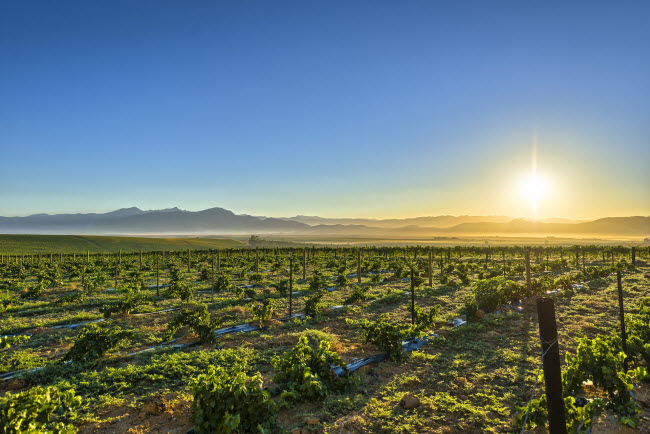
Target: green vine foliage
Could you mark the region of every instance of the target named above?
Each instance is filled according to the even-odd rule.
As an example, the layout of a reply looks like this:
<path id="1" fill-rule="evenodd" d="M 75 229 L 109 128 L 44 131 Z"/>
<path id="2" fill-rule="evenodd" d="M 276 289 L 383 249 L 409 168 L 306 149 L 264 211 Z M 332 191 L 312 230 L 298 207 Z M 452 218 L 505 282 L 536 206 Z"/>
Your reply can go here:
<path id="1" fill-rule="evenodd" d="M 314 272 L 309 281 L 309 289 L 312 290 L 318 290 L 322 288 L 323 284 L 323 277 L 321 272 L 319 271 L 314 271 Z"/>
<path id="2" fill-rule="evenodd" d="M 183 271 L 177 265 L 173 265 L 170 270 L 170 286 L 168 292 L 171 297 L 179 298 L 182 301 L 186 303 L 189 302 L 193 295 L 193 290 L 185 278 Z"/>
<path id="3" fill-rule="evenodd" d="M 64 295 L 54 302 L 57 305 L 64 305 L 80 303 L 85 301 L 87 297 L 87 293 L 84 291 L 77 291 L 72 293 Z"/>
<path id="4" fill-rule="evenodd" d="M 126 293 L 128 294 L 124 294 L 122 300 L 113 303 L 107 304 L 102 305 L 99 310 L 107 319 L 111 317 L 111 315 L 116 314 L 120 314 L 127 315 L 134 309 L 138 306 L 143 304 L 150 299 L 149 297 L 140 294 L 138 295 L 133 295 Z"/>
<path id="5" fill-rule="evenodd" d="M 95 362 L 102 358 L 106 352 L 116 347 L 118 343 L 133 336 L 130 331 L 123 330 L 118 326 L 111 328 L 102 328 L 95 324 L 90 324 L 85 326 L 75 340 L 73 347 L 66 353 L 62 360 L 66 361 L 70 360 L 76 362 Z"/>
<path id="6" fill-rule="evenodd" d="M 55 387 L 49 387 L 35 386 L 26 391 L 14 394 L 7 392 L 0 400 L 0 433 L 4 434 L 23 433 L 73 433 L 77 430 L 70 424 L 66 423 L 67 419 L 76 416 L 75 410 L 81 405 L 81 398 L 75 395 L 73 390 L 61 391 Z"/>
<path id="7" fill-rule="evenodd" d="M 369 287 L 365 287 L 355 286 L 352 293 L 350 295 L 344 302 L 343 304 L 347 306 L 356 303 L 360 303 L 365 301 L 369 299 L 370 297 L 368 294 Z"/>
<path id="8" fill-rule="evenodd" d="M 473 297 L 465 297 L 464 301 L 465 305 L 465 311 L 466 319 L 469 323 L 470 322 L 476 319 L 476 315 L 478 310 L 478 307 L 476 301 Z"/>
<path id="9" fill-rule="evenodd" d="M 499 305 L 518 298 L 521 290 L 520 286 L 514 282 L 501 277 L 495 277 L 493 278 L 479 280 L 475 285 L 473 290 L 478 308 L 488 312 L 493 312 Z"/>
<path id="10" fill-rule="evenodd" d="M 289 290 L 289 279 L 282 279 L 276 283 L 272 284 L 271 287 L 275 289 L 278 293 L 279 295 L 283 296 L 283 297 L 287 295 Z"/>
<path id="11" fill-rule="evenodd" d="M 326 341 L 321 341 L 316 349 L 310 347 L 307 336 L 301 336 L 294 348 L 281 356 L 275 356 L 271 361 L 274 371 L 274 382 L 284 391 L 282 397 L 283 402 L 290 402 L 296 400 L 324 398 L 329 391 L 341 392 L 348 391 L 356 386 L 356 378 L 346 375 L 340 379 L 333 370 L 332 366 L 340 366 L 345 372 L 350 373 L 338 354 L 330 350 L 330 343 Z"/>
<path id="12" fill-rule="evenodd" d="M 255 285 L 262 285 L 265 279 L 264 275 L 261 273 L 254 273 L 249 276 L 249 283 Z"/>
<path id="13" fill-rule="evenodd" d="M 258 304 L 254 305 L 252 309 L 253 316 L 258 320 L 260 327 L 263 327 L 265 321 L 271 319 L 275 308 L 277 304 L 276 300 L 270 298 L 266 298 Z"/>
<path id="14" fill-rule="evenodd" d="M 365 342 L 375 344 L 388 353 L 389 357 L 395 362 L 403 360 L 404 354 L 402 347 L 402 342 L 408 337 L 416 335 L 416 326 L 400 324 L 396 325 L 388 323 L 385 319 L 387 318 L 387 314 L 383 314 L 375 321 L 370 321 L 366 319 L 358 320 L 354 320 L 346 319 L 346 323 L 358 326 L 363 330 L 364 334 Z"/>
<path id="15" fill-rule="evenodd" d="M 439 319 L 440 305 L 435 305 L 431 308 L 429 312 L 427 313 L 421 308 L 415 304 L 414 309 L 414 315 L 416 330 L 421 331 L 430 330 L 434 328 L 437 321 Z M 409 311 L 411 310 L 409 306 Z"/>
<path id="16" fill-rule="evenodd" d="M 186 303 L 190 301 L 193 295 L 193 290 L 187 282 L 183 280 L 177 281 L 171 281 L 170 286 L 168 292 L 171 297 L 178 298 L 182 301 Z"/>
<path id="17" fill-rule="evenodd" d="M 201 304 L 189 309 L 184 309 L 174 317 L 168 325 L 165 333 L 163 337 L 164 342 L 172 339 L 177 330 L 182 327 L 188 327 L 191 331 L 199 336 L 201 342 L 207 343 L 211 343 L 215 341 L 216 337 L 214 333 L 215 329 L 226 321 L 233 319 L 229 315 L 213 321 L 208 313 L 206 305 Z"/>
<path id="18" fill-rule="evenodd" d="M 323 307 L 322 299 L 327 292 L 326 290 L 318 290 L 317 292 L 308 298 L 305 302 L 304 313 L 306 317 L 315 317 L 322 311 Z"/>
<path id="19" fill-rule="evenodd" d="M 210 366 L 206 374 L 198 376 L 192 383 L 194 403 L 193 421 L 195 433 L 282 433 L 285 431 L 276 423 L 277 405 L 271 398 L 268 391 L 264 390 L 262 377 L 258 374 L 250 377 L 241 372 L 231 374 L 220 367 Z"/>
<path id="20" fill-rule="evenodd" d="M 349 282 L 346 276 L 347 272 L 346 267 L 344 266 L 340 266 L 337 271 L 337 276 L 335 280 L 336 285 L 342 288 L 348 286 Z"/>
<path id="21" fill-rule="evenodd" d="M 231 286 L 232 284 L 230 276 L 226 274 L 222 273 L 221 273 L 215 277 L 215 291 L 219 292 L 222 291 L 228 290 Z"/>
<path id="22" fill-rule="evenodd" d="M 637 314 L 630 314 L 626 319 L 626 327 L 628 334 L 628 354 L 622 353 L 622 342 L 618 333 L 608 336 L 598 336 L 592 339 L 585 337 L 579 339 L 575 355 L 566 354 L 565 359 L 566 368 L 562 375 L 563 388 L 568 428 L 574 432 L 585 432 L 591 425 L 592 418 L 602 411 L 607 403 L 601 399 L 594 399 L 582 407 L 576 407 L 573 396 L 586 380 L 591 380 L 594 385 L 607 393 L 608 403 L 620 417 L 620 422 L 633 428 L 638 422 L 635 405 L 630 393 L 633 387 L 633 381 L 635 377 L 644 378 L 647 374 L 643 367 L 624 372 L 623 363 L 627 355 L 629 363 L 637 363 L 642 359 L 647 362 L 650 333 L 650 297 L 641 301 Z M 546 398 L 544 394 L 538 401 L 533 399 L 527 427 L 542 426 L 547 422 L 546 405 Z M 517 421 L 521 426 L 527 407 L 518 407 Z"/>

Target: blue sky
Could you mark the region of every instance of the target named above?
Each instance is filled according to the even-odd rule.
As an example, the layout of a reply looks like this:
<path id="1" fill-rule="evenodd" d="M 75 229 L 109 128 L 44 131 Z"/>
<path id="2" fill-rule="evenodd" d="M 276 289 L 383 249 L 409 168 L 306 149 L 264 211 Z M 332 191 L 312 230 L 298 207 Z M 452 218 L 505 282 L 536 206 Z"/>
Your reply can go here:
<path id="1" fill-rule="evenodd" d="M 447 214 L 499 214 L 530 217 L 530 202 L 520 188 L 531 171 L 531 148 L 537 143 L 537 174 L 546 181 L 545 196 L 539 198 L 539 217 L 595 218 L 606 215 L 650 215 L 650 2 L 370 1 L 366 2 L 244 1 L 222 2 L 119 1 L 103 2 L 4 2 L 0 7 L 0 215 L 23 215 L 39 212 L 102 212 L 133 205 L 145 209 L 177 206 L 194 211 L 218 205 L 242 213 L 278 216 L 298 215 L 386 217 Z"/>

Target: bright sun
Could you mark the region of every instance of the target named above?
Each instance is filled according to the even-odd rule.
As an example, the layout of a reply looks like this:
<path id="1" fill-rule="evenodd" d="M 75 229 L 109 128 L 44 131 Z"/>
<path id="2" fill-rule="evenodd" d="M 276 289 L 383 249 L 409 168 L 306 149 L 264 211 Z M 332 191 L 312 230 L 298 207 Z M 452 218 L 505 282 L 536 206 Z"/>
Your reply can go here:
<path id="1" fill-rule="evenodd" d="M 547 185 L 545 181 L 541 178 L 533 174 L 523 182 L 522 187 L 522 191 L 525 196 L 531 201 L 531 205 L 532 217 L 537 219 L 537 214 L 538 204 L 539 200 L 543 197 L 547 189 Z"/>

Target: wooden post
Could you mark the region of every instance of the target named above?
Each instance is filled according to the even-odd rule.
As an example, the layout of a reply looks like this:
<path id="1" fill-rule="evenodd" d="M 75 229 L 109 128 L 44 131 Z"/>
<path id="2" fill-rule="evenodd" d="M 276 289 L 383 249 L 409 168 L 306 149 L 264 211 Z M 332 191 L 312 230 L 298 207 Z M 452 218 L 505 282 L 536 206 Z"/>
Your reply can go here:
<path id="1" fill-rule="evenodd" d="M 620 269 L 617 273 L 618 294 L 619 304 L 619 312 L 621 328 L 622 345 L 622 349 L 625 354 L 627 354 L 626 334 L 624 314 L 624 309 L 622 287 L 621 278 L 621 274 Z M 624 372 L 628 372 L 628 361 L 627 356 L 624 360 Z"/>
<path id="2" fill-rule="evenodd" d="M 525 252 L 526 274 L 526 278 L 528 294 L 530 295 L 532 292 L 531 274 L 530 265 L 530 252 L 528 248 L 525 248 Z"/>
<path id="3" fill-rule="evenodd" d="M 291 320 L 292 312 L 292 298 L 293 278 L 293 256 L 291 256 L 290 259 L 290 263 L 289 272 L 290 276 L 289 281 L 289 321 Z"/>
<path id="4" fill-rule="evenodd" d="M 259 252 L 257 246 L 255 249 L 255 273 L 259 273 Z"/>
<path id="5" fill-rule="evenodd" d="M 432 249 L 433 248 L 429 247 L 428 258 L 428 265 L 429 283 L 429 287 L 432 287 Z"/>
<path id="6" fill-rule="evenodd" d="M 415 308 L 414 297 L 414 272 L 413 268 L 411 268 L 410 273 L 410 280 L 411 300 L 411 306 L 412 320 L 412 324 L 415 324 L 415 313 L 414 306 Z"/>
<path id="7" fill-rule="evenodd" d="M 559 347 L 553 299 L 549 298 L 537 298 L 537 307 L 541 344 L 542 342 L 543 365 L 549 422 L 549 432 L 555 434 L 565 434 L 567 433 L 563 395 L 560 362 Z"/>
<path id="8" fill-rule="evenodd" d="M 159 256 L 160 255 L 156 254 L 156 295 L 159 296 Z"/>
<path id="9" fill-rule="evenodd" d="M 221 250 L 217 249 L 217 271 L 220 272 L 221 272 L 220 265 L 220 251 Z"/>
<path id="10" fill-rule="evenodd" d="M 115 272 L 115 282 L 114 289 L 117 290 L 118 280 L 119 264 L 116 257 Z"/>
<path id="11" fill-rule="evenodd" d="M 357 281 L 360 285 L 361 281 L 361 250 L 359 247 L 358 251 L 358 255 L 357 273 Z"/>
<path id="12" fill-rule="evenodd" d="M 636 266 L 636 256 L 635 247 L 633 247 L 631 248 L 632 264 L 634 266 Z"/>
<path id="13" fill-rule="evenodd" d="M 582 260 L 583 276 L 585 272 L 586 271 L 585 262 L 585 249 L 583 245 L 582 250 Z"/>
<path id="14" fill-rule="evenodd" d="M 211 297 L 213 303 L 214 301 L 214 295 L 215 285 L 214 281 L 215 267 L 215 256 L 213 251 L 212 254 L 212 270 L 211 283 L 211 287 L 212 291 L 211 292 Z"/>
<path id="15" fill-rule="evenodd" d="M 547 246 L 546 251 L 546 267 L 545 271 L 547 271 L 548 273 L 549 263 L 549 251 Z"/>
<path id="16" fill-rule="evenodd" d="M 307 279 L 306 278 L 306 248 L 303 248 L 302 267 L 303 280 Z"/>
<path id="17" fill-rule="evenodd" d="M 90 260 L 90 257 L 89 250 L 87 250 L 87 262 L 91 261 Z"/>
<path id="18" fill-rule="evenodd" d="M 191 249 L 188 248 L 187 264 L 187 268 L 189 274 L 191 270 Z"/>

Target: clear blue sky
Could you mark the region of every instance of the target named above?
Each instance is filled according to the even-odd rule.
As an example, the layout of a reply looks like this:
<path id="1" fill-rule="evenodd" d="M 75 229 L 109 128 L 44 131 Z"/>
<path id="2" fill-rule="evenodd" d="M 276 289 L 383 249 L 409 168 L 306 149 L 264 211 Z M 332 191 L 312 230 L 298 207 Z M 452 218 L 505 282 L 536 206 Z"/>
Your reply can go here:
<path id="1" fill-rule="evenodd" d="M 102 212 L 131 205 L 147 209 L 177 206 L 192 210 L 218 206 L 253 215 L 398 216 L 449 214 L 501 214 L 527 217 L 529 203 L 516 192 L 530 172 L 532 145 L 537 142 L 537 172 L 547 181 L 547 191 L 539 206 L 540 217 L 586 218 L 650 213 L 650 2 L 406 1 L 295 1 L 156 1 L 55 1 L 3 2 L 0 6 L 0 215 L 23 215 L 39 212 Z"/>

